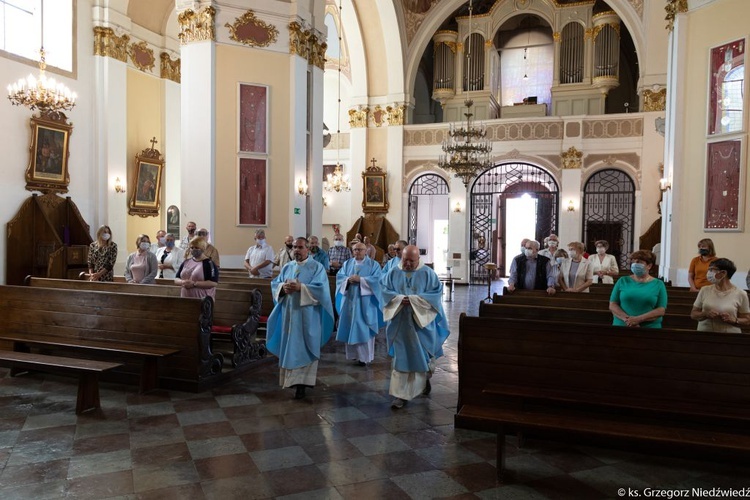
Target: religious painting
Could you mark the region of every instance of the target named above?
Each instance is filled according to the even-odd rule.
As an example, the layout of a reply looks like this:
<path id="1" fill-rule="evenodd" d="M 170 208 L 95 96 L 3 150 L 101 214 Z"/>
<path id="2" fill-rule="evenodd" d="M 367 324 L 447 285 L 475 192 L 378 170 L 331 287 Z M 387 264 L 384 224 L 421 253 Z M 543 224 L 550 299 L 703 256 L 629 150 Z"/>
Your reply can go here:
<path id="1" fill-rule="evenodd" d="M 180 240 L 180 211 L 178 207 L 174 205 L 168 207 L 167 211 L 166 232 L 174 235 L 176 240 Z"/>
<path id="2" fill-rule="evenodd" d="M 704 230 L 709 231 L 742 231 L 744 204 L 744 194 L 741 188 L 744 184 L 744 170 L 742 166 L 744 162 L 744 138 L 708 143 L 708 152 L 706 180 Z"/>
<path id="3" fill-rule="evenodd" d="M 726 134 L 742 132 L 745 128 L 744 82 L 745 77 L 744 51 L 746 44 L 746 40 L 742 38 L 710 49 L 709 101 L 708 106 L 708 135 Z"/>
<path id="4" fill-rule="evenodd" d="M 239 152 L 245 153 L 268 154 L 268 98 L 269 88 L 263 85 L 240 83 L 239 88 Z"/>
<path id="5" fill-rule="evenodd" d="M 164 162 L 159 151 L 153 148 L 154 140 L 151 147 L 144 150 L 136 156 L 134 173 L 132 177 L 133 181 L 129 183 L 132 188 L 129 210 L 129 214 L 144 217 L 159 216 L 161 185 Z"/>
<path id="6" fill-rule="evenodd" d="M 375 165 L 375 161 L 373 158 L 373 165 L 369 167 L 362 173 L 363 181 L 363 200 L 362 204 L 363 212 L 368 213 L 377 212 L 387 213 L 389 206 L 387 199 L 387 190 L 386 179 L 387 173 Z"/>
<path id="7" fill-rule="evenodd" d="M 69 138 L 73 127 L 63 120 L 58 121 L 45 117 L 31 118 L 30 162 L 26 172 L 27 190 L 38 190 L 45 193 L 52 192 L 59 192 L 64 193 L 68 191 L 69 179 L 68 165 L 69 151 Z"/>
<path id="8" fill-rule="evenodd" d="M 266 159 L 248 158 L 240 158 L 238 170 L 238 226 L 267 226 L 268 174 Z"/>

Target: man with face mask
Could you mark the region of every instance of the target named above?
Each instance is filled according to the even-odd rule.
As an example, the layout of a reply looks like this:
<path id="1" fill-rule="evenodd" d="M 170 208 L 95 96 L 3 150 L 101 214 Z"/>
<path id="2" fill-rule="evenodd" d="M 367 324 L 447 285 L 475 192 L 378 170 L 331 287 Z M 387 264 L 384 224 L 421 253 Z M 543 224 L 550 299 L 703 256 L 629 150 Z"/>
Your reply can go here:
<path id="1" fill-rule="evenodd" d="M 166 243 L 166 230 L 161 229 L 156 232 L 156 240 L 151 244 L 150 251 L 155 254 L 157 253 L 160 248 L 164 248 Z"/>
<path id="2" fill-rule="evenodd" d="M 310 254 L 312 258 L 321 264 L 327 272 L 329 269 L 329 259 L 328 254 L 321 249 L 319 245 L 319 240 L 317 236 L 310 236 L 309 240 L 310 250 Z"/>
<path id="3" fill-rule="evenodd" d="M 255 231 L 255 245 L 251 246 L 246 253 L 244 266 L 248 271 L 250 277 L 271 278 L 272 276 L 274 252 L 271 246 L 266 243 L 265 234 L 264 230 L 260 229 Z"/>
<path id="4" fill-rule="evenodd" d="M 559 240 L 556 234 L 551 234 L 549 237 L 545 238 L 545 248 L 539 251 L 539 255 L 542 255 L 546 257 L 551 260 L 554 259 L 554 253 L 558 250 L 559 246 Z"/>
<path id="5" fill-rule="evenodd" d="M 287 262 L 294 261 L 292 247 L 293 249 L 294 238 L 292 235 L 287 235 L 284 241 L 284 245 L 279 251 L 276 255 L 274 261 L 274 266 L 278 266 L 281 270 Z"/>
<path id="6" fill-rule="evenodd" d="M 207 228 L 201 228 L 196 231 L 195 235 L 205 238 L 207 242 L 205 252 L 205 256 L 212 260 L 218 269 L 220 266 L 220 255 L 218 250 L 209 241 L 209 236 Z"/>
<path id="7" fill-rule="evenodd" d="M 508 282 L 508 290 L 512 292 L 517 288 L 522 289 L 533 289 L 546 290 L 549 295 L 555 295 L 555 274 L 549 259 L 545 256 L 539 255 L 539 242 L 532 240 L 527 240 L 525 244 L 524 254 L 516 256 L 511 263 L 510 276 Z"/>
<path id="8" fill-rule="evenodd" d="M 308 256 L 307 239 L 300 237 L 293 241 L 293 261 L 286 264 L 270 285 L 275 305 L 269 318 L 266 344 L 268 351 L 279 357 L 280 375 L 280 385 L 285 388 L 296 387 L 295 399 L 304 399 L 306 388 L 315 386 L 321 347 L 327 343 L 333 330 L 333 312 L 328 278 L 322 265 Z"/>
<path id="9" fill-rule="evenodd" d="M 329 273 L 335 275 L 347 260 L 353 257 L 350 249 L 345 246 L 344 238 L 342 234 L 337 232 L 334 236 L 334 245 L 328 250 L 329 264 Z"/>
<path id="10" fill-rule="evenodd" d="M 443 355 L 442 345 L 449 335 L 449 325 L 442 306 L 442 284 L 434 271 L 420 262 L 419 249 L 415 246 L 411 245 L 404 248 L 399 265 L 391 269 L 381 280 L 383 311 L 384 320 L 389 322 L 386 330 L 389 352 L 393 359 L 389 394 L 395 397 L 391 405 L 393 409 L 402 409 L 406 402 L 421 394 L 429 394 L 431 387 L 429 380 L 434 369 L 434 361 Z"/>
<path id="11" fill-rule="evenodd" d="M 187 253 L 190 245 L 190 241 L 195 237 L 196 228 L 197 226 L 194 221 L 189 221 L 186 226 L 187 235 L 182 238 L 180 243 L 180 247 Z"/>

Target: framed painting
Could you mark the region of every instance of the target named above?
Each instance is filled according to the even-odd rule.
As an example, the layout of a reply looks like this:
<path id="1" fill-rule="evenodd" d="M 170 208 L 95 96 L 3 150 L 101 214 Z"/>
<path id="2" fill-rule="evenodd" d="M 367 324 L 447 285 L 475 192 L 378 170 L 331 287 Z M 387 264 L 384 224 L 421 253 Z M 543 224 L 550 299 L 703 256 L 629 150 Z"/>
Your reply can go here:
<path id="1" fill-rule="evenodd" d="M 704 231 L 742 231 L 743 227 L 744 199 L 744 192 L 742 188 L 745 182 L 745 173 L 743 167 L 745 160 L 745 137 L 708 143 L 706 178 L 704 225 Z"/>
<path id="2" fill-rule="evenodd" d="M 387 186 L 386 181 L 387 173 L 375 165 L 375 159 L 372 160 L 373 165 L 369 167 L 362 173 L 363 181 L 363 200 L 362 204 L 363 212 L 368 213 L 388 213 L 389 203 L 387 199 Z"/>
<path id="3" fill-rule="evenodd" d="M 68 167 L 70 134 L 72 133 L 72 127 L 64 118 L 58 121 L 52 119 L 48 117 L 33 117 L 30 122 L 31 128 L 30 159 L 26 172 L 27 190 L 38 190 L 45 193 L 52 192 L 64 193 L 68 191 L 68 186 L 70 181 Z"/>
<path id="4" fill-rule="evenodd" d="M 238 150 L 240 153 L 263 154 L 268 154 L 268 101 L 269 89 L 266 85 L 239 83 L 238 93 L 239 107 L 239 122 L 238 126 L 239 138 Z"/>
<path id="5" fill-rule="evenodd" d="M 129 206 L 129 214 L 143 217 L 158 216 L 160 207 L 160 197 L 164 164 L 163 160 L 160 153 L 152 147 L 144 150 L 135 157 L 135 168 L 133 178 L 133 182 L 128 183 L 133 187 Z"/>
<path id="6" fill-rule="evenodd" d="M 741 38 L 710 49 L 710 62 L 708 114 L 708 136 L 745 132 L 746 106 L 744 102 L 744 84 L 746 72 L 745 58 L 746 38 Z"/>
<path id="7" fill-rule="evenodd" d="M 268 200 L 268 163 L 267 159 L 251 158 L 239 158 L 238 171 L 238 215 L 237 226 L 267 226 Z"/>

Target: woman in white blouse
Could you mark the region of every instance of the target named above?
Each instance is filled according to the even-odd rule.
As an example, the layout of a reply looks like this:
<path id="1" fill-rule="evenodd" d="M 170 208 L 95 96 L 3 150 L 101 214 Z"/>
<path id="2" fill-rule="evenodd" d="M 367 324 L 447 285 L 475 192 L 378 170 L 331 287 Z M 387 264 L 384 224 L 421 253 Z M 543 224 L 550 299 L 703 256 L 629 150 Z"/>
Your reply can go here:
<path id="1" fill-rule="evenodd" d="M 181 249 L 175 246 L 175 236 L 171 233 L 167 233 L 165 237 L 165 246 L 159 248 L 156 253 L 156 257 L 158 264 L 159 272 L 158 277 L 161 278 L 172 279 L 176 278 L 176 273 L 184 259 L 184 254 Z"/>
<path id="2" fill-rule="evenodd" d="M 570 258 L 563 261 L 560 265 L 558 279 L 558 283 L 561 289 L 566 292 L 589 292 L 589 286 L 593 283 L 592 267 L 591 263 L 583 257 L 585 246 L 580 242 L 572 242 L 568 244 L 568 253 Z"/>
<path id="3" fill-rule="evenodd" d="M 589 256 L 588 259 L 592 266 L 594 283 L 614 284 L 614 277 L 619 276 L 619 267 L 614 256 L 606 253 L 609 247 L 608 241 L 603 240 L 599 240 L 595 242 L 596 250 L 596 254 Z"/>
<path id="4" fill-rule="evenodd" d="M 691 313 L 691 318 L 698 321 L 698 331 L 706 331 L 732 333 L 742 333 L 741 328 L 750 324 L 750 302 L 746 292 L 732 284 L 730 280 L 736 271 L 736 267 L 730 259 L 722 258 L 710 262 L 706 277 L 713 285 L 701 287 Z"/>

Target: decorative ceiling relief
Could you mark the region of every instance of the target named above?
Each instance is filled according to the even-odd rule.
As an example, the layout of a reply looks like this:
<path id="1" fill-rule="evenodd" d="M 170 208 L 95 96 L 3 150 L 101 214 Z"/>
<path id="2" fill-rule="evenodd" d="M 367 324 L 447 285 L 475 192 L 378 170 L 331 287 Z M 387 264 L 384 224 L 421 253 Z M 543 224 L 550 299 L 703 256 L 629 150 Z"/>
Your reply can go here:
<path id="1" fill-rule="evenodd" d="M 425 18 L 433 7 L 441 1 L 439 0 L 402 0 L 402 6 L 404 10 L 405 18 L 405 24 L 407 39 L 407 44 L 410 44 Z"/>
<path id="2" fill-rule="evenodd" d="M 126 62 L 128 53 L 128 44 L 131 38 L 126 33 L 118 37 L 112 28 L 96 26 L 94 28 L 94 55 L 113 58 L 122 62 Z"/>
<path id="3" fill-rule="evenodd" d="M 128 54 L 133 65 L 140 70 L 146 72 L 150 72 L 153 70 L 155 63 L 155 58 L 153 50 L 149 48 L 145 40 L 137 43 L 132 43 L 129 47 Z"/>
<path id="4" fill-rule="evenodd" d="M 266 47 L 276 42 L 279 32 L 276 27 L 257 18 L 252 10 L 248 10 L 232 24 L 226 23 L 225 27 L 229 29 L 231 39 L 246 45 L 254 47 Z"/>

